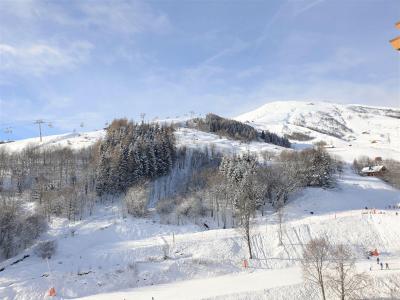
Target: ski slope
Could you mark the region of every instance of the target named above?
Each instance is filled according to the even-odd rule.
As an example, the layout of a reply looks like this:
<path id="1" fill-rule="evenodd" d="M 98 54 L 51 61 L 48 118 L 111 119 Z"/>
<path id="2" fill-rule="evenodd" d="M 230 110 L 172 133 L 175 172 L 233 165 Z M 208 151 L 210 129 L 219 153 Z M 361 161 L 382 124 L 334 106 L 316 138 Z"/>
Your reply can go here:
<path id="1" fill-rule="evenodd" d="M 105 136 L 105 130 L 97 130 L 99 131 L 85 132 L 78 132 L 47 136 L 42 136 L 42 142 L 40 142 L 40 138 L 30 138 L 3 144 L 0 145 L 0 149 L 4 149 L 11 152 L 18 152 L 22 150 L 27 147 L 69 147 L 74 150 L 78 150 L 82 148 L 87 147 L 92 145 Z"/>
<path id="2" fill-rule="evenodd" d="M 282 135 L 286 134 L 301 133 L 311 137 L 311 141 L 301 141 L 291 140 L 298 149 L 318 141 L 324 140 L 330 147 L 329 151 L 339 156 L 349 163 L 355 158 L 362 155 L 387 158 L 400 159 L 400 108 L 385 108 L 356 105 L 345 105 L 321 102 L 310 102 L 286 101 L 268 103 L 255 110 L 236 117 L 238 121 L 245 122 L 260 130 L 268 130 Z"/>
<path id="3" fill-rule="evenodd" d="M 114 299 L 138 300 L 157 299 L 172 299 L 176 300 L 205 299 L 216 295 L 233 294 L 238 294 L 246 292 L 250 290 L 259 291 L 267 288 L 274 288 L 298 284 L 302 282 L 300 267 L 295 268 L 291 268 L 276 270 L 242 272 L 238 274 L 221 276 L 209 278 L 190 280 L 185 281 L 134 289 L 126 291 L 91 296 L 79 299 L 86 300 L 92 300 L 97 299 L 101 300 Z"/>

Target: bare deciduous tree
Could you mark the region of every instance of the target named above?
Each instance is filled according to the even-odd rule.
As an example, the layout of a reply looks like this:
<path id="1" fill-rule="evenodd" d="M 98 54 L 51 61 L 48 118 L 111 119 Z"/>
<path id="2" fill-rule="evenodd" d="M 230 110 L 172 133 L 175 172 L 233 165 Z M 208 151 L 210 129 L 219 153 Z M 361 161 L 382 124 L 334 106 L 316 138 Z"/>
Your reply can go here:
<path id="1" fill-rule="evenodd" d="M 364 273 L 356 273 L 355 258 L 350 248 L 342 244 L 332 246 L 331 252 L 332 258 L 332 267 L 331 271 L 329 275 L 329 286 L 336 295 L 342 300 L 361 296 L 360 294 L 366 287 L 370 285 L 369 277 Z"/>
<path id="2" fill-rule="evenodd" d="M 394 277 L 389 279 L 389 280 L 384 281 L 383 283 L 387 292 L 386 292 L 390 297 L 390 299 L 400 299 L 400 281 L 398 280 L 399 278 L 395 275 Z"/>
<path id="3" fill-rule="evenodd" d="M 317 238 L 311 240 L 306 246 L 303 252 L 302 264 L 303 274 L 306 282 L 310 284 L 319 288 L 323 300 L 326 300 L 327 282 L 327 277 L 329 270 L 331 266 L 330 253 L 330 248 L 329 244 L 327 240 L 323 238 Z"/>
<path id="4" fill-rule="evenodd" d="M 238 197 L 236 198 L 235 207 L 237 211 L 239 219 L 240 220 L 239 225 L 244 236 L 248 247 L 250 260 L 253 256 L 251 242 L 251 221 L 256 211 L 257 207 L 263 196 L 263 188 L 258 179 L 256 172 L 252 174 L 248 174 L 243 178 L 238 190 Z"/>
<path id="5" fill-rule="evenodd" d="M 279 203 L 277 207 L 277 212 L 276 212 L 278 224 L 278 235 L 279 245 L 283 245 L 283 241 L 284 223 L 284 219 L 285 215 L 284 210 L 284 205 L 283 203 Z"/>

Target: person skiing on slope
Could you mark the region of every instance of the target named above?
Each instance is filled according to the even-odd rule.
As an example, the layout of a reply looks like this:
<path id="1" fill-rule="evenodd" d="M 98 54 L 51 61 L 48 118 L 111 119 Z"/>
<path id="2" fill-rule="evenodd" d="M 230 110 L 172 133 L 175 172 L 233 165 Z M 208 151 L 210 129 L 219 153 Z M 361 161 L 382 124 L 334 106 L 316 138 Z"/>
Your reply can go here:
<path id="1" fill-rule="evenodd" d="M 377 259 L 377 264 L 379 265 L 380 260 L 378 256 Z"/>
<path id="2" fill-rule="evenodd" d="M 388 263 L 384 264 L 386 265 L 386 269 L 389 269 L 389 264 Z"/>
<path id="3" fill-rule="evenodd" d="M 382 262 L 380 263 L 381 269 L 382 271 L 383 269 L 383 263 Z"/>

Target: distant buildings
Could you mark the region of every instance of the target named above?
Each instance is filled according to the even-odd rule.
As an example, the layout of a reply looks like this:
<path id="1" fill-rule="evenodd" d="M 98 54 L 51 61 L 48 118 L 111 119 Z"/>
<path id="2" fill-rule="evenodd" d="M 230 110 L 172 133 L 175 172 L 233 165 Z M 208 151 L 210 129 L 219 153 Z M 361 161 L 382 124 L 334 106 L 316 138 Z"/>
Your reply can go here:
<path id="1" fill-rule="evenodd" d="M 386 171 L 386 167 L 382 165 L 377 165 L 375 166 L 369 166 L 362 168 L 361 173 L 361 174 L 369 176 L 377 176 L 381 175 Z"/>

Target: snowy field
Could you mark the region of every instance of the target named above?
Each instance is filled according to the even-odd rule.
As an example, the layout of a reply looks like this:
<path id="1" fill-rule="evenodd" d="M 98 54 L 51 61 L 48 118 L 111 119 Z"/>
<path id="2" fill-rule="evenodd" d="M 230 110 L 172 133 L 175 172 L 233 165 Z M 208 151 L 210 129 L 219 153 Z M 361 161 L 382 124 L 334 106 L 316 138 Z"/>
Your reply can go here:
<path id="1" fill-rule="evenodd" d="M 65 219 L 53 218 L 50 229 L 44 239 L 52 238 L 58 240 L 58 252 L 47 262 L 35 256 L 30 249 L 0 264 L 0 299 L 43 299 L 51 286 L 57 291 L 57 299 L 117 299 L 126 300 L 197 299 L 220 300 L 247 299 L 312 299 L 309 295 L 304 295 L 302 275 L 299 260 L 305 244 L 313 237 L 328 236 L 330 242 L 348 244 L 357 256 L 357 268 L 371 275 L 379 289 L 371 293 L 371 297 L 389 297 L 385 283 L 400 279 L 400 214 L 387 206 L 400 203 L 400 192 L 375 177 L 358 177 L 347 164 L 335 189 L 308 188 L 292 196 L 284 212 L 284 232 L 283 245 L 279 245 L 277 217 L 272 211 L 263 217 L 259 216 L 254 222 L 253 243 L 256 258 L 250 261 L 250 268 L 244 270 L 242 263 L 247 254 L 244 238 L 236 229 L 217 229 L 205 231 L 202 227 L 192 224 L 177 226 L 160 223 L 156 213 L 152 210 L 148 218 L 142 219 L 123 216 L 121 207 L 112 203 L 98 207 L 96 213 L 84 220 L 69 224 Z M 261 129 L 266 129 L 279 134 L 299 132 L 312 136 L 314 140 L 293 143 L 295 149 L 303 148 L 318 140 L 324 140 L 334 147 L 327 150 L 349 163 L 360 155 L 378 156 L 400 160 L 400 120 L 386 115 L 399 113 L 395 111 L 326 104 L 289 103 L 266 106 L 237 118 Z M 220 151 L 232 153 L 269 151 L 279 153 L 283 148 L 273 145 L 255 142 L 247 144 L 187 128 L 179 128 L 176 133 L 178 145 L 199 148 L 207 146 L 216 148 Z M 78 149 L 92 144 L 104 135 L 104 131 L 44 137 L 41 146 L 60 145 Z M 335 125 L 335 121 L 329 121 L 332 116 L 343 123 L 347 129 L 341 128 L 343 136 L 339 138 L 319 131 L 318 124 L 323 120 Z M 382 261 L 390 263 L 390 270 L 381 271 L 375 263 L 365 259 L 366 250 L 380 249 Z M 19 151 L 29 144 L 39 145 L 37 138 L 0 145 L 11 151 Z M 31 255 L 17 264 L 11 264 L 25 255 Z"/>

